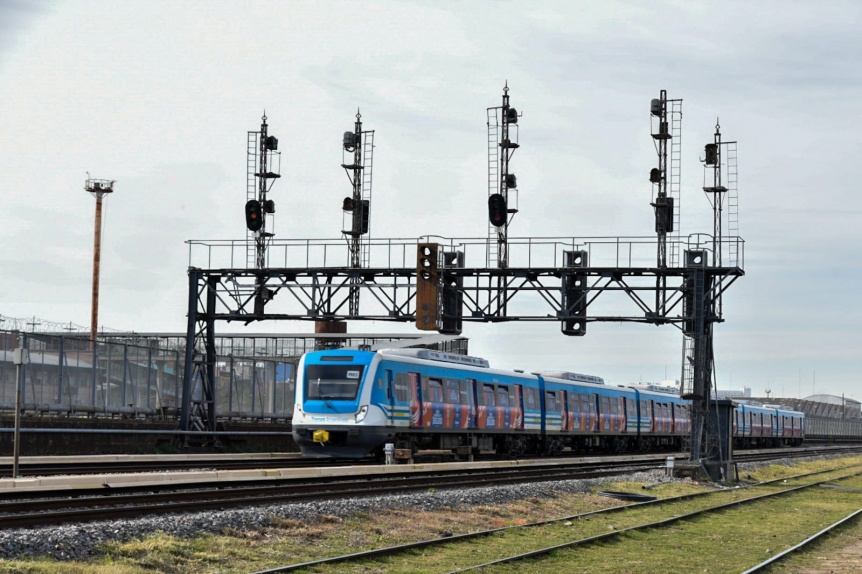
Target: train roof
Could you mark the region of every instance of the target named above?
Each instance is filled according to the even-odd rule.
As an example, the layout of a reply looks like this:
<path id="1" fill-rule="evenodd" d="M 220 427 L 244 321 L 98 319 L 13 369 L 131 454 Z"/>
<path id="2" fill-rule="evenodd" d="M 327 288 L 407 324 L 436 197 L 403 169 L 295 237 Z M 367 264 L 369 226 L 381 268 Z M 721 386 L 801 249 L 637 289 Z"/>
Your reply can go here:
<path id="1" fill-rule="evenodd" d="M 540 371 L 536 374 L 546 377 L 552 377 L 565 380 L 579 382 L 587 382 L 597 384 L 605 384 L 603 378 L 598 376 L 588 375 L 566 371 Z"/>
<path id="2" fill-rule="evenodd" d="M 382 355 L 392 355 L 415 358 L 434 361 L 438 361 L 483 368 L 490 368 L 490 364 L 488 360 L 482 358 L 443 352 L 429 349 L 417 348 L 389 348 L 376 351 Z"/>

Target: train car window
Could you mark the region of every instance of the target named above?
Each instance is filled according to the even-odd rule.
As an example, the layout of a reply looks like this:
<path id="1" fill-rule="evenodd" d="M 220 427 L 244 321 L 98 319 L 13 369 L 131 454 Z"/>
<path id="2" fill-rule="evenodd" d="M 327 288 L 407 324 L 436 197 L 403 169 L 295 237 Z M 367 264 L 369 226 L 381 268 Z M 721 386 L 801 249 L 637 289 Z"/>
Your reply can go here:
<path id="1" fill-rule="evenodd" d="M 580 395 L 573 393 L 569 395 L 569 410 L 576 412 L 576 413 L 580 411 Z"/>
<path id="2" fill-rule="evenodd" d="M 547 411 L 558 411 L 556 403 L 556 397 L 554 391 L 546 391 L 545 396 L 545 403 Z"/>
<path id="3" fill-rule="evenodd" d="M 617 399 L 611 401 L 611 413 L 615 415 L 619 415 L 619 404 Z"/>
<path id="4" fill-rule="evenodd" d="M 306 365 L 305 370 L 306 383 L 305 387 L 306 399 L 315 400 L 352 400 L 356 397 L 365 367 L 361 365 L 349 364 L 351 365 Z"/>
<path id="5" fill-rule="evenodd" d="M 432 402 L 439 403 L 443 402 L 443 394 L 442 381 L 438 379 L 433 379 L 429 378 L 427 381 L 427 397 L 428 402 Z"/>
<path id="6" fill-rule="evenodd" d="M 532 388 L 525 388 L 524 391 L 525 404 L 527 409 L 534 410 L 538 408 L 536 400 L 536 389 Z"/>
<path id="7" fill-rule="evenodd" d="M 582 412 L 592 414 L 595 410 L 594 405 L 596 404 L 591 399 L 591 395 L 581 395 L 582 405 Z"/>
<path id="8" fill-rule="evenodd" d="M 509 406 L 509 395 L 507 387 L 499 386 L 496 393 L 497 399 L 497 406 Z"/>
<path id="9" fill-rule="evenodd" d="M 600 401 L 602 412 L 606 414 L 610 412 L 609 403 L 609 398 L 607 397 L 601 397 Z"/>
<path id="10" fill-rule="evenodd" d="M 645 417 L 649 416 L 649 404 L 647 400 L 641 400 L 640 411 L 641 409 L 641 416 Z"/>
<path id="11" fill-rule="evenodd" d="M 471 403 L 471 395 L 470 390 L 475 382 L 474 380 L 469 379 L 459 381 L 460 393 L 460 404 L 464 404 L 467 405 Z"/>
<path id="12" fill-rule="evenodd" d="M 461 392 L 459 381 L 452 379 L 447 379 L 445 382 L 445 402 L 452 404 L 460 404 Z"/>
<path id="13" fill-rule="evenodd" d="M 394 384 L 395 400 L 398 402 L 409 402 L 411 398 L 409 386 L 409 375 L 406 373 L 396 373 L 394 380 Z"/>
<path id="14" fill-rule="evenodd" d="M 495 406 L 495 395 L 493 385 L 483 385 L 482 392 L 482 404 L 488 406 Z"/>

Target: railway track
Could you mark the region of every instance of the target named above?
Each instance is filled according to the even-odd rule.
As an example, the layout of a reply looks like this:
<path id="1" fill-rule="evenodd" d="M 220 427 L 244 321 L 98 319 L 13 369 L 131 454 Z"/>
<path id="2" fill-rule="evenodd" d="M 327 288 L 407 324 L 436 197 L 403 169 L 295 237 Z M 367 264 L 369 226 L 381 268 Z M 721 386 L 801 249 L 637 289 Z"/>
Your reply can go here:
<path id="1" fill-rule="evenodd" d="M 10 492 L 0 495 L 0 528 L 6 529 L 98 520 L 139 517 L 144 515 L 199 511 L 330 498 L 367 496 L 434 489 L 443 489 L 615 476 L 658 466 L 654 459 L 641 461 L 578 463 L 544 466 L 443 470 L 416 472 L 367 474 L 360 478 L 352 476 L 339 476 L 308 478 L 261 479 L 204 483 L 164 483 L 122 487 L 122 493 L 114 489 L 87 490 L 85 495 L 79 488 L 36 493 Z"/>
<path id="2" fill-rule="evenodd" d="M 188 471 L 201 470 L 230 470 L 288 468 L 305 468 L 315 466 L 338 466 L 368 464 L 370 460 L 358 460 L 318 459 L 302 457 L 299 453 L 287 453 L 270 456 L 233 459 L 220 457 L 208 458 L 204 457 L 172 459 L 173 454 L 160 457 L 131 457 L 127 460 L 94 461 L 78 460 L 71 456 L 69 461 L 29 462 L 25 459 L 19 464 L 19 477 L 104 474 L 140 472 Z M 862 452 L 862 444 L 845 444 L 839 445 L 823 443 L 817 446 L 809 447 L 735 451 L 734 457 L 737 462 L 749 462 L 768 459 L 778 453 L 785 458 Z M 12 463 L 2 462 L 0 466 L 0 478 L 12 477 Z M 577 457 L 582 457 L 585 453 L 566 453 L 555 460 Z M 666 455 L 680 459 L 683 454 L 670 452 Z M 429 460 L 440 461 L 432 456 Z M 476 460 L 493 460 L 479 458 Z"/>
<path id="3" fill-rule="evenodd" d="M 387 565 L 397 570 L 407 565 L 421 553 L 423 565 L 436 564 L 436 553 L 445 554 L 448 565 L 455 558 L 454 569 L 448 566 L 445 571 L 451 574 L 476 571 L 492 571 L 496 568 L 518 564 L 529 570 L 523 561 L 544 558 L 555 552 L 614 540 L 631 534 L 666 528 L 701 517 L 780 496 L 790 496 L 803 491 L 837 481 L 862 475 L 862 464 L 759 483 L 748 488 L 693 494 L 608 508 L 597 511 L 523 525 L 498 528 L 444 538 L 440 538 L 293 564 L 261 571 L 256 574 L 305 571 L 324 572 L 339 572 L 352 567 L 373 570 L 385 560 Z M 566 527 L 601 516 L 607 517 L 634 509 L 650 509 L 642 514 L 644 519 L 631 526 L 578 538 Z M 483 542 L 492 537 L 510 537 L 517 542 L 512 547 L 524 547 L 526 531 L 531 531 L 531 539 L 537 541 L 531 550 L 500 557 L 498 551 L 501 545 L 497 544 L 493 552 L 483 548 Z M 791 551 L 795 550 L 816 539 L 815 535 L 787 552 L 779 554 L 747 571 L 752 573 L 759 572 Z M 674 509 L 676 503 L 698 501 L 699 509 L 682 513 Z M 859 515 L 861 510 L 821 531 L 820 535 Z M 773 489 L 764 493 L 762 486 Z"/>
<path id="4" fill-rule="evenodd" d="M 654 456 L 650 458 L 632 457 L 603 460 L 599 458 L 569 462 L 556 460 L 547 464 L 489 468 L 483 467 L 446 470 L 439 467 L 426 470 L 406 469 L 403 473 L 392 467 L 378 473 L 374 471 L 358 476 L 328 476 L 293 478 L 258 478 L 192 482 L 166 482 L 135 484 L 98 488 L 67 488 L 34 492 L 13 490 L 0 494 L 0 529 L 33 527 L 43 525 L 138 517 L 147 515 L 212 510 L 298 501 L 367 496 L 437 489 L 443 489 L 618 476 L 646 469 L 664 468 L 664 458 Z M 744 458 L 749 461 L 821 454 L 844 454 L 849 449 L 833 447 L 828 449 L 803 449 L 749 452 Z M 272 464 L 284 463 L 282 459 Z"/>
<path id="5" fill-rule="evenodd" d="M 248 458 L 247 459 L 199 458 L 187 460 L 172 460 L 168 457 L 161 459 L 101 461 L 79 461 L 73 459 L 67 462 L 23 462 L 19 464 L 19 477 L 78 475 L 145 472 L 184 471 L 207 469 L 226 470 L 238 470 L 256 468 L 302 468 L 321 464 L 320 460 L 303 458 L 299 453 L 274 457 Z M 12 464 L 2 463 L 0 467 L 0 478 L 7 478 L 12 476 Z M 327 464 L 335 465 L 356 464 L 352 461 L 340 461 L 336 460 Z"/>

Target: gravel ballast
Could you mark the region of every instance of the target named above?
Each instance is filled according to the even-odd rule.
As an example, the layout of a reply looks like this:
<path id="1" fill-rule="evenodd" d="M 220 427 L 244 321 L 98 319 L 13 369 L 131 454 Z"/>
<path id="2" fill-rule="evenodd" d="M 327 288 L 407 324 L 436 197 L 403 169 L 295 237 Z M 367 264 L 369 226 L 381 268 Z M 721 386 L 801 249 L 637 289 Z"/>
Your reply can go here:
<path id="1" fill-rule="evenodd" d="M 669 480 L 662 468 L 609 479 L 573 480 L 459 489 L 446 489 L 414 493 L 266 505 L 230 510 L 161 515 L 148 517 L 26 529 L 0 530 L 0 558 L 15 559 L 27 556 L 44 556 L 62 560 L 85 560 L 100 554 L 99 545 L 108 542 L 124 542 L 158 532 L 185 538 L 206 533 L 223 533 L 226 529 L 252 530 L 269 526 L 274 518 L 302 520 L 324 515 L 345 517 L 355 512 L 371 512 L 383 509 L 409 508 L 421 511 L 439 510 L 444 508 L 500 504 L 532 497 L 549 498 L 562 493 L 588 493 L 614 481 L 622 480 L 650 484 Z M 752 470 L 763 463 L 739 464 L 740 476 L 743 470 Z"/>

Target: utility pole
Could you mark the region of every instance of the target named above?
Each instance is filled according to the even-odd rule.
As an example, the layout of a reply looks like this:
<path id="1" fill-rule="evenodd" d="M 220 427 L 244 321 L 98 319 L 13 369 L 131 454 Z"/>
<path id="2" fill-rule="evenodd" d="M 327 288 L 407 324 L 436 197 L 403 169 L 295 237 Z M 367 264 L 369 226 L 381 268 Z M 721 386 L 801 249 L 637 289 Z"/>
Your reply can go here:
<path id="1" fill-rule="evenodd" d="M 18 472 L 20 449 L 20 434 L 22 399 L 22 379 L 23 365 L 29 363 L 29 356 L 28 351 L 24 346 L 24 335 L 19 335 L 19 346 L 13 352 L 13 361 L 16 366 L 16 403 L 14 425 L 13 450 L 13 465 L 12 478 L 18 478 Z"/>
<path id="2" fill-rule="evenodd" d="M 94 179 L 89 177 L 89 172 L 84 189 L 96 198 L 94 234 L 94 247 L 91 314 L 91 324 L 90 339 L 95 342 L 97 336 L 99 296 L 100 262 L 101 248 L 102 208 L 104 194 L 112 193 L 115 180 Z"/>

